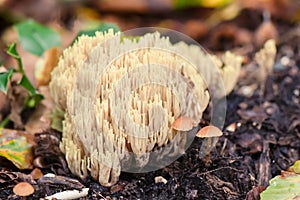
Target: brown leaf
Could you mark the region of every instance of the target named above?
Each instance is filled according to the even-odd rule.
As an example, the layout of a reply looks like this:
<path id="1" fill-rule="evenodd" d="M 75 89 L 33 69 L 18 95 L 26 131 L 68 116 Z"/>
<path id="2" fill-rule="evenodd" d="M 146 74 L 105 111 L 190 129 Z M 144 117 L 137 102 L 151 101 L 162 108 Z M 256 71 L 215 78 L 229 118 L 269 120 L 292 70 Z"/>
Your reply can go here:
<path id="1" fill-rule="evenodd" d="M 267 10 L 273 16 L 274 16 L 288 20 L 292 20 L 291 19 L 296 13 L 299 9 L 300 5 L 297 0 L 296 1 L 278 0 L 251 0 L 253 1 L 245 0 L 241 0 L 239 1 L 243 6 L 245 8 L 259 10 Z"/>
<path id="2" fill-rule="evenodd" d="M 258 186 L 254 188 L 248 192 L 246 196 L 246 200 L 260 200 L 260 193 L 266 189 L 266 187 L 264 186 Z"/>
<path id="3" fill-rule="evenodd" d="M 243 119 L 247 121 L 252 121 L 257 123 L 260 124 L 269 116 L 265 113 L 263 106 L 255 106 L 250 110 L 238 110 L 237 112 L 239 116 Z"/>
<path id="4" fill-rule="evenodd" d="M 25 107 L 24 103 L 27 96 L 28 96 L 28 91 L 27 93 L 26 89 L 19 85 L 18 86 L 16 82 L 12 82 L 11 84 L 11 88 L 12 89 L 8 90 L 7 96 L 9 100 L 11 109 L 10 113 L 9 118 L 14 124 L 14 128 L 17 129 L 22 129 L 24 128 L 24 124 L 22 119 L 21 114 L 23 111 Z"/>
<path id="5" fill-rule="evenodd" d="M 183 31 L 184 34 L 186 34 L 194 39 L 198 39 L 202 37 L 203 35 L 207 33 L 207 28 L 204 23 L 200 20 L 187 20 L 184 24 L 184 25 L 181 32 Z"/>
<path id="6" fill-rule="evenodd" d="M 105 1 L 99 2 L 101 1 L 95 1 L 95 3 L 99 10 L 111 11 L 118 12 L 129 12 L 127 11 L 134 12 L 143 13 L 147 11 L 147 4 L 145 1 L 137 0 L 131 0 L 125 1 L 121 0 L 118 0 L 114 1 Z"/>
<path id="7" fill-rule="evenodd" d="M 211 34 L 212 34 L 210 42 L 211 42 L 212 47 L 216 48 L 218 50 L 226 50 L 230 49 L 235 46 L 243 45 L 248 44 L 252 42 L 252 37 L 250 32 L 242 28 L 240 28 L 233 24 L 229 24 L 225 25 L 221 25 L 221 26 L 216 28 Z"/>
<path id="8" fill-rule="evenodd" d="M 298 175 L 294 172 L 290 171 L 281 171 L 281 174 L 280 174 L 282 178 L 288 177 L 291 176 L 296 176 Z"/>
<path id="9" fill-rule="evenodd" d="M 249 153 L 254 153 L 261 152 L 262 150 L 262 136 L 257 133 L 243 133 L 238 136 L 237 143 L 239 145 L 243 148 L 247 148 L 249 151 Z"/>
<path id="10" fill-rule="evenodd" d="M 119 191 L 123 190 L 124 186 L 125 185 L 119 184 L 117 184 L 115 185 L 110 188 L 110 192 L 113 193 L 119 192 Z"/>
<path id="11" fill-rule="evenodd" d="M 35 77 L 37 82 L 37 87 L 43 86 L 44 85 L 48 85 L 51 79 L 51 73 L 54 68 L 58 64 L 59 58 L 61 54 L 61 49 L 58 47 L 54 47 L 45 52 L 45 58 L 41 58 L 40 62 L 37 62 L 36 67 L 35 73 Z"/>
<path id="12" fill-rule="evenodd" d="M 59 185 L 63 187 L 75 189 L 83 189 L 84 187 L 84 185 L 77 180 L 66 176 L 60 176 L 52 174 L 46 174 L 37 181 L 39 184 L 44 185 L 50 185 L 55 186 Z"/>
<path id="13" fill-rule="evenodd" d="M 262 47 L 266 41 L 270 39 L 274 39 L 276 42 L 278 39 L 278 34 L 277 29 L 274 24 L 270 21 L 265 21 L 267 22 L 263 22 L 257 29 L 254 34 L 254 40 L 257 47 Z"/>
<path id="14" fill-rule="evenodd" d="M 3 108 L 4 108 L 6 100 L 5 94 L 2 92 L 0 92 L 0 110 L 1 112 Z"/>
<path id="15" fill-rule="evenodd" d="M 26 138 L 27 142 L 31 144 L 31 145 L 35 145 L 34 138 L 34 136 L 30 134 L 25 131 L 15 130 L 11 129 L 7 129 L 3 128 L 0 133 L 2 133 L 2 135 L 6 135 L 7 137 L 9 136 L 11 138 L 22 136 Z"/>
<path id="16" fill-rule="evenodd" d="M 21 4 L 19 1 L 13 0 L 6 0 L 4 4 L 2 9 L 7 10 L 9 10 L 14 13 L 18 13 L 18 15 L 22 16 L 26 16 L 34 19 L 41 22 L 42 23 L 48 22 L 55 19 L 58 19 L 61 11 L 62 6 L 61 2 L 48 0 L 43 0 L 37 1 L 33 0 L 29 0 L 23 1 Z"/>
<path id="17" fill-rule="evenodd" d="M 59 147 L 60 141 L 60 133 L 56 131 L 52 130 L 47 130 L 40 133 L 38 133 L 34 135 L 36 144 L 37 144 L 34 149 L 34 155 L 36 156 L 33 162 L 34 166 L 40 168 L 51 168 L 55 173 L 56 174 L 68 174 L 69 170 L 65 158 L 64 160 L 64 156 Z"/>

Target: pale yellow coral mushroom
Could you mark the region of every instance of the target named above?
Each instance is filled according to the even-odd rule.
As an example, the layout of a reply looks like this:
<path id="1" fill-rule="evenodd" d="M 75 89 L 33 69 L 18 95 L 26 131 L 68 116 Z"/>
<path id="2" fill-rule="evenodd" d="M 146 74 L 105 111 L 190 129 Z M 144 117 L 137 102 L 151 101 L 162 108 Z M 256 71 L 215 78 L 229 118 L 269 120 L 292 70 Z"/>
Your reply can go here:
<path id="1" fill-rule="evenodd" d="M 259 74 L 258 81 L 261 82 L 265 81 L 267 76 L 272 72 L 276 54 L 277 50 L 276 47 L 276 43 L 274 39 L 269 39 L 271 40 L 266 41 L 263 48 L 255 54 L 255 59 L 257 62 L 259 66 Z"/>
<path id="2" fill-rule="evenodd" d="M 109 186 L 117 182 L 121 169 L 127 161 L 134 159 L 137 166 L 144 167 L 149 161 L 149 155 L 153 148 L 161 148 L 169 144 L 176 145 L 176 151 L 181 152 L 184 145 L 186 134 L 177 135 L 171 124 L 180 116 L 185 116 L 193 120 L 197 124 L 200 120 L 209 102 L 210 97 L 207 86 L 218 87 L 214 76 L 226 69 L 226 65 L 222 68 L 206 67 L 211 65 L 210 57 L 197 46 L 190 46 L 182 42 L 173 45 L 167 38 L 161 37 L 159 33 L 146 34 L 137 41 L 122 38 L 111 30 L 106 33 L 96 33 L 95 37 L 81 36 L 75 44 L 64 51 L 58 65 L 52 73 L 52 80 L 50 84 L 50 91 L 57 106 L 65 112 L 65 118 L 63 124 L 63 133 L 61 148 L 65 154 L 70 170 L 75 174 L 83 178 L 89 174 L 103 185 Z M 240 63 L 238 59 L 230 64 L 238 71 Z M 198 71 L 190 61 L 202 66 Z M 230 79 L 236 81 L 237 76 L 230 75 Z M 149 80 L 155 84 L 148 84 Z M 149 48 L 144 48 L 146 43 Z"/>
<path id="3" fill-rule="evenodd" d="M 214 61 L 216 65 L 220 70 L 221 75 L 224 82 L 224 85 L 226 94 L 229 94 L 233 89 L 236 84 L 238 76 L 239 76 L 241 66 L 242 62 L 242 57 L 240 56 L 238 56 L 228 51 L 227 51 L 220 59 L 215 56 L 211 56 Z"/>

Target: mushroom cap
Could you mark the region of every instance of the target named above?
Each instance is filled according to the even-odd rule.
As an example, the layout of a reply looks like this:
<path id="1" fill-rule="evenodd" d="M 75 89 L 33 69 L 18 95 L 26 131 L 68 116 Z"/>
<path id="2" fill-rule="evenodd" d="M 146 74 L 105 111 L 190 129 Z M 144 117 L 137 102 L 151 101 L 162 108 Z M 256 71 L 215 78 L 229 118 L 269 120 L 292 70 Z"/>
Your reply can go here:
<path id="1" fill-rule="evenodd" d="M 34 193 L 34 189 L 32 185 L 30 183 L 26 182 L 20 182 L 14 186 L 13 191 L 16 195 L 23 196 L 28 196 Z"/>
<path id="2" fill-rule="evenodd" d="M 211 125 L 207 126 L 206 126 L 200 129 L 196 135 L 197 137 L 202 138 L 217 137 L 222 136 L 223 134 L 223 133 L 218 127 Z"/>
<path id="3" fill-rule="evenodd" d="M 173 121 L 172 128 L 179 131 L 188 131 L 192 129 L 197 123 L 192 118 L 184 116 L 182 116 L 178 117 L 174 122 Z"/>
<path id="4" fill-rule="evenodd" d="M 43 175 L 42 171 L 38 168 L 34 168 L 31 172 L 30 175 L 31 175 L 33 179 L 38 179 L 42 177 Z"/>

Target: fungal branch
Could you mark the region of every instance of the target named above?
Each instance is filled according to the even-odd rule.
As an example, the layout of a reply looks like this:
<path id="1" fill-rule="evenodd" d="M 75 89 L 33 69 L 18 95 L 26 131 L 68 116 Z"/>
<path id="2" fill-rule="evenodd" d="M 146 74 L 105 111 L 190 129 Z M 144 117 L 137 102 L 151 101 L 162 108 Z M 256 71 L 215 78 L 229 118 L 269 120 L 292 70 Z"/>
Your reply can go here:
<path id="1" fill-rule="evenodd" d="M 133 172 L 143 169 L 147 171 L 154 170 L 153 166 L 159 165 L 168 156 L 180 156 L 186 148 L 187 134 L 182 134 L 181 128 L 175 127 L 176 121 L 186 127 L 186 131 L 200 122 L 202 115 L 210 100 L 210 88 L 219 90 L 218 82 L 228 81 L 225 85 L 226 91 L 219 93 L 225 95 L 231 91 L 237 79 L 241 63 L 240 57 L 226 53 L 220 67 L 211 67 L 212 63 L 210 56 L 197 46 L 188 45 L 183 42 L 172 44 L 167 37 L 162 37 L 158 32 L 144 35 L 136 39 L 123 37 L 118 33 L 114 34 L 112 30 L 105 33 L 97 32 L 95 37 L 82 36 L 70 47 L 64 51 L 58 65 L 52 73 L 52 79 L 50 85 L 51 94 L 59 109 L 65 111 L 65 118 L 63 124 L 63 136 L 60 149 L 66 154 L 66 159 L 72 172 L 82 178 L 89 174 L 105 186 L 111 186 L 117 182 L 121 171 Z M 229 71 L 235 71 L 234 75 L 228 75 Z M 179 117 L 182 121 L 178 122 Z"/>

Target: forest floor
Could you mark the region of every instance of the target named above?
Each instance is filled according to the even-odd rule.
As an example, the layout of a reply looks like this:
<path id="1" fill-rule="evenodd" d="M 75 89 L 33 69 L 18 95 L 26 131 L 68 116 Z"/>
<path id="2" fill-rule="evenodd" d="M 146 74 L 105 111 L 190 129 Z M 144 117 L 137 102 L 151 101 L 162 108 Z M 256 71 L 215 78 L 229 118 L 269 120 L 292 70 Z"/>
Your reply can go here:
<path id="1" fill-rule="evenodd" d="M 82 180 L 70 173 L 63 155 L 59 149 L 59 141 L 62 134 L 51 129 L 34 135 L 36 144 L 34 151 L 34 156 L 43 158 L 44 166 L 41 170 L 43 174 L 50 173 L 56 174 L 57 178 L 34 180 L 29 174 L 31 170 L 19 170 L 6 160 L 1 158 L 0 177 L 0 199 L 22 199 L 11 191 L 15 184 L 21 181 L 28 181 L 35 187 L 35 193 L 26 199 L 38 199 L 57 192 L 72 189 L 90 188 L 87 199 L 168 199 L 243 199 L 254 200 L 259 199 L 259 194 L 268 184 L 271 178 L 280 174 L 281 170 L 285 170 L 300 158 L 300 32 L 300 26 L 293 24 L 288 25 L 280 20 L 274 21 L 277 33 L 277 52 L 273 72 L 269 74 L 265 82 L 259 85 L 254 77 L 249 75 L 247 70 L 255 64 L 253 57 L 258 48 L 253 45 L 242 45 L 236 33 L 240 34 L 240 27 L 248 28 L 250 34 L 257 34 L 252 25 L 259 22 L 244 23 L 252 11 L 246 11 L 236 20 L 219 26 L 212 32 L 208 32 L 198 40 L 208 50 L 219 53 L 225 50 L 232 50 L 236 53 L 243 54 L 247 59 L 245 66 L 242 70 L 241 76 L 236 87 L 227 97 L 227 110 L 225 123 L 223 131 L 224 135 L 219 138 L 216 146 L 208 157 L 199 159 L 199 150 L 202 143 L 201 139 L 195 138 L 192 144 L 181 157 L 168 166 L 156 171 L 145 173 L 130 173 L 122 172 L 118 183 L 112 187 L 104 187 L 90 178 Z M 154 178 L 160 175 L 166 179 L 168 183 L 155 183 Z M 253 85 L 251 95 L 245 93 L 245 86 Z M 204 116 L 204 122 L 209 120 L 209 114 Z M 232 29 L 237 31 L 232 34 Z M 261 37 L 266 37 L 261 32 Z M 147 20 L 151 22 L 151 17 Z"/>

